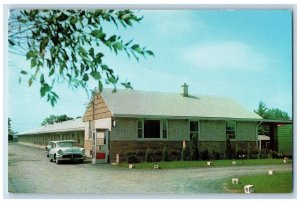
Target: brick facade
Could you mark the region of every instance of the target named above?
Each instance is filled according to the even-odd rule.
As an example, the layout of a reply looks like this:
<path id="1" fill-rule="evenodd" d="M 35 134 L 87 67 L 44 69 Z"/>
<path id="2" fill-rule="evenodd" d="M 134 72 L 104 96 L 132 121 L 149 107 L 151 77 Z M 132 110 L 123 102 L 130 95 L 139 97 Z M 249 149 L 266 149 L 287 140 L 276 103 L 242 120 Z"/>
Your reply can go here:
<path id="1" fill-rule="evenodd" d="M 175 119 L 168 120 L 168 138 L 166 139 L 159 138 L 150 140 L 148 139 L 138 139 L 137 134 L 137 130 L 138 120 L 134 118 L 115 118 L 116 122 L 116 127 L 112 128 L 110 136 L 110 161 L 114 163 L 116 154 L 120 155 L 120 161 L 126 161 L 127 155 L 131 153 L 136 154 L 140 154 L 142 155 L 138 158 L 143 161 L 143 156 L 148 147 L 154 154 L 160 154 L 164 146 L 166 146 L 170 154 L 174 154 L 173 159 L 180 159 L 181 157 L 182 144 L 183 140 L 187 140 L 187 147 L 188 149 L 190 144 L 189 137 L 189 120 L 185 119 L 179 120 L 173 120 Z M 215 121 L 201 120 L 200 122 L 199 143 L 198 141 L 199 152 L 207 150 L 211 153 L 218 152 L 222 158 L 224 155 L 226 144 L 226 121 Z M 254 148 L 256 147 L 256 129 L 257 123 L 253 122 L 237 122 L 236 129 L 236 138 L 230 141 L 234 152 L 236 147 L 244 149 L 249 147 Z"/>

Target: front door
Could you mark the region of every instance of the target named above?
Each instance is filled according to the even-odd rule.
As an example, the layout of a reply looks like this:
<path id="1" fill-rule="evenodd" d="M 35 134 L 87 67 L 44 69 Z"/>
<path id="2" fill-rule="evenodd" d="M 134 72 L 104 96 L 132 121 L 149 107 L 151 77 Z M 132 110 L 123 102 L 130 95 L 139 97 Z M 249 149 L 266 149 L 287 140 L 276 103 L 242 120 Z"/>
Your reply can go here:
<path id="1" fill-rule="evenodd" d="M 94 164 L 103 163 L 107 163 L 108 161 L 108 154 L 109 156 L 108 147 L 108 130 L 102 129 L 96 129 L 96 133 L 94 133 L 93 138 L 93 150 L 92 163 Z"/>

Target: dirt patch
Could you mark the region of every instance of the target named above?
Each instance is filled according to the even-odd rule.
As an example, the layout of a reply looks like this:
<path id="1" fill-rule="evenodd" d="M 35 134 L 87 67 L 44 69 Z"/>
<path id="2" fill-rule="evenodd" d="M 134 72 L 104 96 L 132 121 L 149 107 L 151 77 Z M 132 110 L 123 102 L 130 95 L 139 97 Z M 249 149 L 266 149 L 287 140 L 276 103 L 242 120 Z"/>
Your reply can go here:
<path id="1" fill-rule="evenodd" d="M 242 193 L 242 191 L 237 189 L 231 189 L 229 188 L 229 184 L 228 183 L 224 183 L 223 188 L 224 191 L 230 193 Z"/>

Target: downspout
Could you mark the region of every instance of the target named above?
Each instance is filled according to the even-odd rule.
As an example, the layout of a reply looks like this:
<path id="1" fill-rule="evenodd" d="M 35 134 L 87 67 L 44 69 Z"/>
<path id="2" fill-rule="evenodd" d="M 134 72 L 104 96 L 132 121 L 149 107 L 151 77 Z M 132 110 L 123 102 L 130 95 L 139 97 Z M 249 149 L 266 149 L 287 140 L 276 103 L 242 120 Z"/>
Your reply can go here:
<path id="1" fill-rule="evenodd" d="M 259 121 L 261 122 L 257 125 L 256 130 L 256 148 L 258 148 L 258 128 L 261 124 L 263 121 Z"/>

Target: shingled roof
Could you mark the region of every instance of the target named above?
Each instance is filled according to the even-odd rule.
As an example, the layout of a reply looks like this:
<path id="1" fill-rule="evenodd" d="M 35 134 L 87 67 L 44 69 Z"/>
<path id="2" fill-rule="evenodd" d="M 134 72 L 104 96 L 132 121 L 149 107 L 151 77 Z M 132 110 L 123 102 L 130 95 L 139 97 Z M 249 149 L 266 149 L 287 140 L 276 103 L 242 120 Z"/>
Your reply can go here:
<path id="1" fill-rule="evenodd" d="M 112 93 L 112 89 L 105 89 L 100 93 L 103 99 L 110 110 L 115 117 L 155 117 L 178 118 L 199 118 L 224 119 L 228 118 L 232 119 L 253 120 L 263 120 L 260 116 L 244 107 L 237 101 L 229 97 L 200 95 L 190 95 L 185 97 L 179 93 L 171 93 L 159 92 L 143 91 L 123 89 L 118 89 L 116 93 Z"/>

